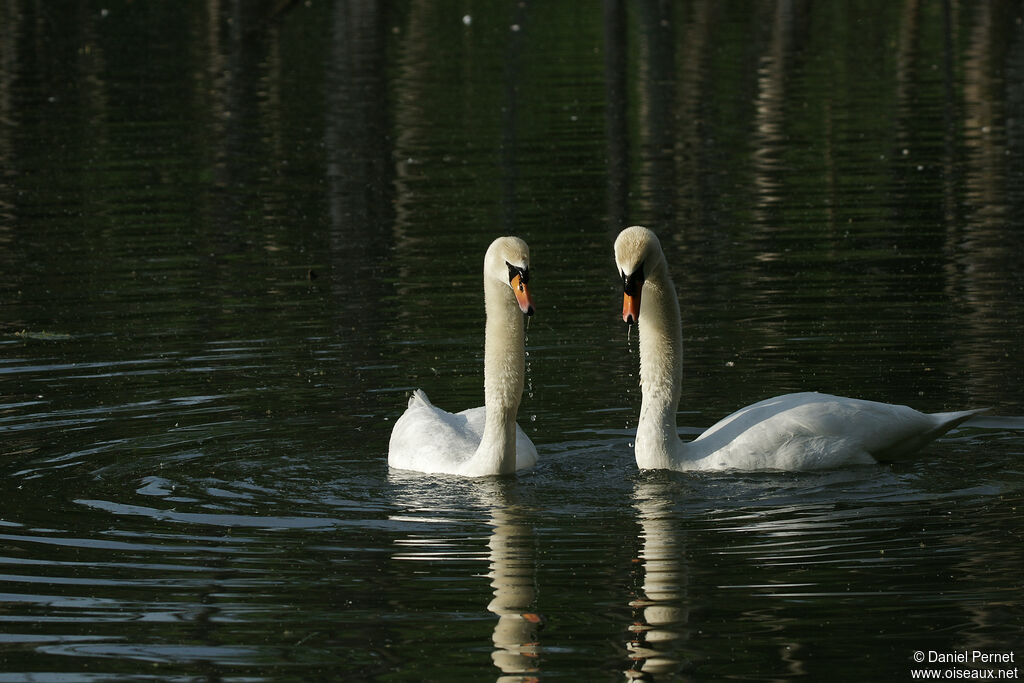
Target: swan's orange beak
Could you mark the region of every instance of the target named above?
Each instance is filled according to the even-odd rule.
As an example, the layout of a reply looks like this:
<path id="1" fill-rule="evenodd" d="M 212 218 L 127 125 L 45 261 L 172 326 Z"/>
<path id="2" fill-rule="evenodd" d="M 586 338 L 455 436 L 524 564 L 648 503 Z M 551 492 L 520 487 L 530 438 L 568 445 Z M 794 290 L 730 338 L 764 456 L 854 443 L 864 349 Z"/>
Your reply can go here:
<path id="1" fill-rule="evenodd" d="M 640 312 L 642 287 L 644 283 L 644 271 L 642 262 L 631 274 L 627 275 L 624 271 L 620 271 L 623 282 L 623 321 L 629 325 L 638 323 Z"/>
<path id="2" fill-rule="evenodd" d="M 517 274 L 509 281 L 512 288 L 520 308 L 525 315 L 532 316 L 534 312 L 534 304 L 526 283 L 521 274 Z"/>
<path id="3" fill-rule="evenodd" d="M 636 287 L 634 294 L 624 293 L 623 298 L 623 310 L 622 314 L 624 322 L 630 325 L 638 323 L 640 308 L 640 287 Z"/>

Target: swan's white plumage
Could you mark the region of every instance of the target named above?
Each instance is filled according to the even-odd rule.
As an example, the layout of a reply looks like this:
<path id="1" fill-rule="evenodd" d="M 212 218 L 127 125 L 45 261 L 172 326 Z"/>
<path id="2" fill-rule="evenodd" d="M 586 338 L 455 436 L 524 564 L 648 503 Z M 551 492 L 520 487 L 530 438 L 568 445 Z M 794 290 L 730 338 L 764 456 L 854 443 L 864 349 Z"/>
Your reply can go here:
<path id="1" fill-rule="evenodd" d="M 981 410 L 926 414 L 904 406 L 810 392 L 789 394 L 766 399 L 739 410 L 718 422 L 688 444 L 678 437 L 675 415 L 681 391 L 682 371 L 682 338 L 678 302 L 660 244 L 653 232 L 638 225 L 624 229 L 615 243 L 616 262 L 625 281 L 636 272 L 641 280 L 639 305 L 629 309 L 637 311 L 640 337 L 642 404 L 635 445 L 636 462 L 641 469 L 706 470 L 808 470 L 902 459 Z"/>
<path id="2" fill-rule="evenodd" d="M 679 469 L 809 470 L 856 464 L 871 464 L 881 460 L 897 460 L 912 453 L 928 442 L 979 411 L 926 414 L 905 406 L 810 392 L 773 397 L 745 407 L 718 422 L 690 443 L 686 457 L 678 456 Z"/>
<path id="3" fill-rule="evenodd" d="M 527 287 L 529 264 L 529 251 L 526 243 L 516 237 L 500 237 L 490 244 L 484 259 L 484 286 L 486 314 L 484 380 L 485 405 L 453 414 L 434 406 L 423 391 L 415 391 L 409 401 L 407 409 L 394 425 L 389 445 L 388 464 L 394 468 L 428 473 L 473 476 L 504 474 L 533 466 L 537 460 L 536 448 L 515 421 L 524 385 L 525 359 L 523 313 L 532 314 L 533 306 Z"/>
<path id="4" fill-rule="evenodd" d="M 471 457 L 480 444 L 484 431 L 486 406 L 468 409 L 454 414 L 433 405 L 422 390 L 415 390 L 410 398 L 407 409 L 394 426 L 389 447 L 389 463 L 392 467 L 429 473 L 458 474 L 465 476 L 481 476 L 495 472 L 475 472 Z M 517 424 L 515 470 L 532 467 L 537 461 L 537 452 L 533 443 Z"/>

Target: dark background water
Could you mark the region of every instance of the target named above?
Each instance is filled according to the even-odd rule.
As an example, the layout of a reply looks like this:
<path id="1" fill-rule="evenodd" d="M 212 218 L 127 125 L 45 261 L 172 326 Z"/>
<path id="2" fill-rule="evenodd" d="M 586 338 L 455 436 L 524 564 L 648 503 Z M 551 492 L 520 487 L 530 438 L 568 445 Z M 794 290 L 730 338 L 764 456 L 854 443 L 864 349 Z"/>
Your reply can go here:
<path id="1" fill-rule="evenodd" d="M 597 2 L 134 2 L 0 4 L 0 680 L 528 680 L 909 679 L 915 651 L 979 650 L 1023 654 L 1024 363 L 1024 7 L 1021 3 Z M 639 404 L 636 351 L 621 323 L 611 244 L 620 227 L 637 222 L 659 232 L 681 296 L 686 357 L 680 431 L 694 435 L 731 410 L 778 392 L 815 389 L 937 410 L 990 406 L 990 413 L 926 449 L 914 464 L 806 474 L 638 474 L 629 443 Z M 510 232 L 530 242 L 537 311 L 528 332 L 529 372 L 520 421 L 541 451 L 538 468 L 511 480 L 467 481 L 388 472 L 387 438 L 411 388 L 423 387 L 439 405 L 456 411 L 482 402 L 482 254 L 493 237 Z"/>

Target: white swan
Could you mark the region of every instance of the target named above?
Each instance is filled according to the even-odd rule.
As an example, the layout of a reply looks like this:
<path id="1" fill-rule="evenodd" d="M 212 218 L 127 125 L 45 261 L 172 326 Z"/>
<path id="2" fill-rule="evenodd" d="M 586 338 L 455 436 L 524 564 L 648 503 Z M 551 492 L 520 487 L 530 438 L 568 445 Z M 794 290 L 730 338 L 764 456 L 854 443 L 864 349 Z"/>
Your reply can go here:
<path id="1" fill-rule="evenodd" d="M 537 459 L 537 449 L 515 421 L 524 385 L 525 361 L 523 314 L 533 315 L 534 305 L 527 285 L 529 278 L 529 249 L 524 241 L 515 237 L 500 237 L 492 242 L 485 255 L 483 272 L 486 316 L 484 376 L 485 405 L 453 414 L 434 406 L 423 391 L 417 389 L 411 397 L 407 409 L 394 425 L 389 445 L 388 464 L 394 468 L 430 473 L 476 476 L 504 474 L 533 466 Z"/>
<path id="2" fill-rule="evenodd" d="M 982 410 L 925 414 L 904 406 L 809 392 L 782 395 L 750 405 L 721 420 L 691 442 L 683 443 L 677 434 L 676 415 L 682 383 L 682 337 L 678 301 L 659 240 L 652 231 L 638 225 L 624 229 L 615 241 L 615 260 L 624 284 L 623 320 L 629 324 L 639 323 L 642 402 L 635 443 L 635 456 L 639 469 L 704 470 L 806 470 L 901 459 Z"/>

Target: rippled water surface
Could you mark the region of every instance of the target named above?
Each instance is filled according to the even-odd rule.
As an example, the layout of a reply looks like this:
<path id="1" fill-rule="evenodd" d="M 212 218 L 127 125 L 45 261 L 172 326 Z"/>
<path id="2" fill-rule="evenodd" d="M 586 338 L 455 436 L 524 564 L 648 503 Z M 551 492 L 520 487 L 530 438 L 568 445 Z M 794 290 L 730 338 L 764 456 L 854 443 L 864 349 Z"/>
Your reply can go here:
<path id="1" fill-rule="evenodd" d="M 1024 653 L 1024 364 L 1024 10 L 1020 3 L 735 3 L 131 2 L 62 4 L 0 1 L 0 681 L 213 680 L 910 680 L 915 652 Z M 936 410 L 991 408 L 905 464 L 798 474 L 637 472 L 630 445 L 639 405 L 636 340 L 623 329 L 611 244 L 620 227 L 637 222 L 659 232 L 681 296 L 686 357 L 679 429 L 690 438 L 732 410 L 778 392 L 820 390 Z M 481 404 L 483 312 L 479 264 L 491 238 L 511 232 L 530 242 L 537 313 L 528 327 L 528 377 L 519 422 L 539 447 L 539 466 L 516 477 L 468 480 L 388 471 L 388 434 L 414 387 L 452 411 Z"/>

